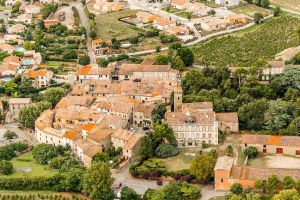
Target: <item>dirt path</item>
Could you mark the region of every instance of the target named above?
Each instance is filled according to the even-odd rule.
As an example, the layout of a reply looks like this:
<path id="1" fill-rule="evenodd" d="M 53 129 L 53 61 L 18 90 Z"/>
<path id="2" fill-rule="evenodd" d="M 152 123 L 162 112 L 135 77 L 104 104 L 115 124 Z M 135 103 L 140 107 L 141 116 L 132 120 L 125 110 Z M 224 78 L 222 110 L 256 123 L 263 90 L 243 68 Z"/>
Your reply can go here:
<path id="1" fill-rule="evenodd" d="M 65 20 L 60 22 L 62 23 L 62 24 L 67 26 L 69 28 L 67 29 L 72 29 L 75 21 L 74 18 L 72 8 L 71 6 L 61 6 L 63 7 L 59 7 L 56 12 L 52 15 L 51 19 L 58 19 L 58 16 L 60 12 L 64 12 L 65 14 Z"/>

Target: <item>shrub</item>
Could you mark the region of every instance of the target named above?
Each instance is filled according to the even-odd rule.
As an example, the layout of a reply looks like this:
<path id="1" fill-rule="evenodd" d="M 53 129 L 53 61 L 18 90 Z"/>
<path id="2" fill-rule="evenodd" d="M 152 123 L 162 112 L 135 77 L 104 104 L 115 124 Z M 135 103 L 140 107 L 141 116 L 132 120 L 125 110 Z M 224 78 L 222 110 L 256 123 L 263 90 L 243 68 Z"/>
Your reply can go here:
<path id="1" fill-rule="evenodd" d="M 243 192 L 243 188 L 241 184 L 240 183 L 236 183 L 232 185 L 230 189 L 231 192 L 238 195 L 242 193 Z"/>
<path id="2" fill-rule="evenodd" d="M 250 159 L 258 157 L 259 153 L 257 148 L 255 147 L 249 146 L 251 147 L 247 147 L 246 150 L 245 148 L 243 152 L 245 156 L 246 156 Z"/>
<path id="3" fill-rule="evenodd" d="M 156 148 L 155 153 L 155 155 L 159 157 L 162 157 L 163 158 L 177 155 L 179 153 L 178 150 L 175 146 L 168 144 L 161 144 Z"/>
<path id="4" fill-rule="evenodd" d="M 11 162 L 5 160 L 1 160 L 0 163 L 0 173 L 6 175 L 12 174 L 13 170 L 13 166 Z"/>

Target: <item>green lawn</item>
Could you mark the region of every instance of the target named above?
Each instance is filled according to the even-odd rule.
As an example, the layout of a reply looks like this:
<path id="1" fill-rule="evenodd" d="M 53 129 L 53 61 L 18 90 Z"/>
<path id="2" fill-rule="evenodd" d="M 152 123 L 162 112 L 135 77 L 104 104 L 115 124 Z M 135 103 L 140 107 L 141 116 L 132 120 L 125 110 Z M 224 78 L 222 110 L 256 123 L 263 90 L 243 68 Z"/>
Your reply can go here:
<path id="1" fill-rule="evenodd" d="M 58 194 L 57 192 L 49 191 L 25 191 L 15 190 L 17 191 L 11 190 L 0 190 L 0 194 L 3 195 L 12 195 L 16 194 L 21 195 L 35 195 L 39 194 L 43 195 L 54 194 Z"/>
<path id="2" fill-rule="evenodd" d="M 179 12 L 181 13 L 176 13 L 176 15 L 180 17 L 188 19 L 187 18 L 187 13 L 185 12 Z M 193 16 L 192 14 L 191 19 L 195 19 L 200 18 L 198 16 L 194 15 Z"/>
<path id="3" fill-rule="evenodd" d="M 242 34 L 238 32 L 230 35 L 218 37 L 198 44 L 190 48 L 195 52 L 195 64 L 205 65 L 224 66 L 249 67 L 255 64 L 259 59 L 266 60 L 274 59 L 276 54 L 287 48 L 299 45 L 299 41 L 297 31 L 300 26 L 300 19 L 295 17 L 285 15 L 280 17 L 270 19 L 261 24 L 242 31 Z"/>
<path id="4" fill-rule="evenodd" d="M 189 169 L 191 164 L 191 161 L 197 156 L 188 155 L 185 153 L 193 153 L 197 154 L 198 151 L 199 153 L 199 149 L 195 148 L 191 149 L 186 148 L 188 149 L 180 149 L 180 153 L 176 156 L 160 159 L 161 160 L 165 163 L 164 164 L 168 170 L 172 171 L 176 171 L 180 170 Z"/>
<path id="5" fill-rule="evenodd" d="M 132 25 L 127 24 L 118 20 L 118 18 L 122 18 L 126 17 L 133 16 L 139 11 L 135 10 L 121 10 L 123 11 L 113 12 L 109 13 L 100 15 L 95 18 L 95 20 L 98 36 L 99 37 L 104 40 L 107 40 L 112 38 L 115 37 L 120 40 L 129 38 L 137 35 L 142 30 Z"/>
<path id="6" fill-rule="evenodd" d="M 251 17 L 252 17 L 255 15 L 253 14 L 258 12 L 261 13 L 265 16 L 271 15 L 272 11 L 252 4 L 244 4 L 239 6 L 237 6 L 229 9 L 232 11 L 236 13 L 239 13 L 247 15 Z"/>
<path id="7" fill-rule="evenodd" d="M 58 172 L 56 171 L 58 170 L 50 169 L 48 165 L 40 165 L 35 163 L 33 159 L 32 152 L 28 152 L 23 154 L 22 154 L 17 157 L 13 158 L 12 162 L 14 169 L 14 170 L 13 174 L 9 175 L 0 175 L 0 178 L 12 178 L 27 177 L 42 176 L 49 177 L 54 175 Z M 33 169 L 29 172 L 17 171 L 17 168 L 28 168 L 26 167 Z M 19 159 L 23 159 L 30 160 L 29 162 L 18 160 Z"/>

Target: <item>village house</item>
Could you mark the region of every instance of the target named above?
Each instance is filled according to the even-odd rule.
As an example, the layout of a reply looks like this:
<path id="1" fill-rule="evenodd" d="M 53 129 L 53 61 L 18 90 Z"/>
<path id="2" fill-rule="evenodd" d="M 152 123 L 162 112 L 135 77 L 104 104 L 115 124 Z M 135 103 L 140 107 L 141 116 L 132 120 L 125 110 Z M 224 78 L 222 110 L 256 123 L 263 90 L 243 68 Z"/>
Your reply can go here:
<path id="1" fill-rule="evenodd" d="M 242 25 L 246 24 L 248 20 L 246 16 L 241 14 L 231 14 L 226 16 L 225 17 L 226 22 L 227 20 L 227 24 L 232 25 Z"/>
<path id="2" fill-rule="evenodd" d="M 218 131 L 220 130 L 228 132 L 238 132 L 238 117 L 236 113 L 215 113 L 213 110 L 213 102 L 182 103 L 182 89 L 179 87 L 174 90 L 174 110 L 172 113 L 170 110 L 166 112 L 165 116 L 167 124 L 172 128 L 176 136 L 177 141 L 179 147 L 201 147 L 203 143 L 212 144 L 218 144 Z"/>
<path id="3" fill-rule="evenodd" d="M 13 66 L 20 67 L 21 65 L 21 61 L 19 57 L 15 56 L 7 56 L 9 57 L 5 57 L 3 60 L 2 64 L 6 63 L 10 65 L 15 65 Z"/>
<path id="4" fill-rule="evenodd" d="M 138 105 L 134 108 L 133 115 L 133 121 L 134 125 L 139 126 L 151 126 L 152 122 L 152 112 L 154 108 L 155 105 L 150 103 L 151 104 L 144 104 Z"/>
<path id="5" fill-rule="evenodd" d="M 109 52 L 109 48 L 105 42 L 100 39 L 95 39 L 97 40 L 92 40 L 92 48 L 94 52 L 95 56 L 98 56 L 106 54 Z"/>
<path id="6" fill-rule="evenodd" d="M 283 73 L 283 72 L 286 68 L 285 62 L 283 61 L 268 61 L 268 66 L 267 68 L 263 68 L 261 76 L 261 80 L 264 81 L 268 81 L 270 80 L 272 76 Z"/>
<path id="7" fill-rule="evenodd" d="M 174 69 L 172 69 L 170 65 L 152 65 L 132 64 L 123 64 L 118 72 L 119 80 L 133 80 L 137 79 L 142 80 L 149 80 L 147 79 L 156 80 L 177 80 L 178 75 L 178 71 Z"/>
<path id="8" fill-rule="evenodd" d="M 6 34 L 3 36 L 4 42 L 5 43 L 16 42 L 19 44 L 17 45 L 22 45 L 24 42 L 23 37 L 19 35 L 15 34 Z"/>
<path id="9" fill-rule="evenodd" d="M 235 6 L 239 5 L 240 1 L 241 0 L 215 0 L 215 3 L 222 6 L 229 6 L 227 7 Z"/>
<path id="10" fill-rule="evenodd" d="M 112 70 L 109 68 L 101 68 L 97 66 L 99 65 L 95 65 L 89 64 L 91 65 L 87 65 L 79 69 L 76 73 L 77 81 L 79 81 L 81 83 L 85 82 L 83 81 L 94 80 L 99 80 L 107 82 L 110 82 L 111 80 L 111 74 Z"/>
<path id="11" fill-rule="evenodd" d="M 161 30 L 165 30 L 170 29 L 176 27 L 176 22 L 170 21 L 172 20 L 166 19 L 158 16 L 155 16 L 154 20 L 153 18 L 153 22 L 152 26 L 157 29 Z"/>
<path id="12" fill-rule="evenodd" d="M 164 32 L 168 35 L 177 35 L 175 36 L 185 35 L 189 34 L 189 29 L 187 27 L 181 26 L 176 26 L 176 27 L 164 30 L 166 31 Z"/>
<path id="13" fill-rule="evenodd" d="M 223 131 L 224 132 L 230 132 L 235 133 L 239 132 L 239 127 L 238 116 L 237 112 L 229 112 L 227 113 L 216 113 L 216 116 L 219 123 L 219 130 Z"/>
<path id="14" fill-rule="evenodd" d="M 101 2 L 97 3 L 98 2 L 94 3 L 93 8 L 100 11 L 105 12 L 113 12 L 120 11 L 122 8 L 122 4 L 117 2 Z"/>
<path id="15" fill-rule="evenodd" d="M 84 96 L 66 96 L 61 99 L 57 104 L 55 108 L 57 109 L 61 109 L 71 107 L 84 107 L 89 108 L 92 104 L 94 102 L 94 98 L 92 96 L 88 95 Z"/>
<path id="16" fill-rule="evenodd" d="M 300 156 L 300 138 L 297 136 L 283 136 L 263 135 L 252 135 L 246 134 L 248 135 L 242 135 L 242 148 L 246 148 L 250 146 L 252 146 L 257 147 L 259 151 L 263 153 L 276 154 L 283 154 L 293 156 Z"/>
<path id="17" fill-rule="evenodd" d="M 143 136 L 142 134 L 136 134 L 124 129 L 118 129 L 114 131 L 111 137 L 111 141 L 113 146 L 116 148 L 122 148 L 123 154 L 123 158 L 127 160 L 135 156 L 134 152 L 135 152 L 137 147 L 140 140 Z"/>
<path id="18" fill-rule="evenodd" d="M 33 85 L 38 88 L 45 87 L 47 87 L 49 85 L 54 73 L 52 71 L 45 69 L 41 69 L 39 70 L 30 70 L 23 75 L 25 77 L 30 79 L 34 79 L 34 81 Z"/>
<path id="19" fill-rule="evenodd" d="M 26 14 L 22 14 L 17 17 L 17 21 L 21 23 L 30 24 L 32 23 L 32 14 L 28 14 L 24 13 Z"/>
<path id="20" fill-rule="evenodd" d="M 9 113 L 11 117 L 11 119 L 17 119 L 20 111 L 21 111 L 21 109 L 28 105 L 32 104 L 32 102 L 30 98 L 10 98 L 8 102 L 9 108 Z"/>
<path id="21" fill-rule="evenodd" d="M 16 24 L 14 25 L 13 25 L 7 29 L 7 33 L 12 34 L 22 33 L 26 30 L 26 26 L 22 24 Z"/>
<path id="22" fill-rule="evenodd" d="M 32 4 L 28 5 L 27 4 L 24 8 L 25 13 L 30 14 L 39 14 L 41 11 L 41 6 Z"/>
<path id="23" fill-rule="evenodd" d="M 205 4 L 199 3 L 200 2 L 195 2 L 191 3 L 189 2 L 186 7 L 186 11 L 192 13 L 193 15 L 202 16 L 207 16 L 209 11 L 210 11 L 210 8 L 206 7 Z"/>
<path id="24" fill-rule="evenodd" d="M 18 68 L 17 66 L 6 63 L 2 63 L 0 66 L 0 73 L 1 77 L 13 77 L 17 74 Z"/>
<path id="25" fill-rule="evenodd" d="M 152 23 L 155 17 L 156 16 L 152 14 L 147 12 L 140 11 L 136 13 L 137 21 L 139 23 L 143 23 L 147 24 L 148 23 Z"/>
<path id="26" fill-rule="evenodd" d="M 35 50 L 24 50 L 23 53 L 24 57 L 23 55 L 23 60 L 26 66 L 26 61 L 30 61 L 29 64 L 29 65 L 33 66 L 37 66 L 41 64 L 42 60 L 42 56 L 40 52 L 35 52 Z"/>
<path id="27" fill-rule="evenodd" d="M 290 60 L 300 52 L 300 46 L 296 46 L 298 47 L 292 47 L 284 50 L 278 53 L 275 57 L 276 60 L 288 61 Z"/>
<path id="28" fill-rule="evenodd" d="M 20 0 L 6 0 L 5 3 L 5 7 L 12 7 L 16 2 L 20 2 Z"/>
<path id="29" fill-rule="evenodd" d="M 45 27 L 48 28 L 49 28 L 50 26 L 57 25 L 61 22 L 60 21 L 55 19 L 49 20 L 51 19 L 47 20 L 43 20 Z"/>
<path id="30" fill-rule="evenodd" d="M 0 49 L 2 52 L 6 52 L 10 54 L 13 53 L 14 50 L 15 52 L 16 48 L 15 47 L 9 44 L 3 43 L 1 44 L 0 45 Z"/>
<path id="31" fill-rule="evenodd" d="M 181 9 L 186 9 L 186 5 L 190 2 L 187 0 L 171 0 L 171 6 L 172 6 L 178 9 L 183 10 Z"/>
<path id="32" fill-rule="evenodd" d="M 214 169 L 214 176 L 215 180 L 214 182 L 216 191 L 229 191 L 233 184 L 238 183 L 242 185 L 244 190 L 248 187 L 253 188 L 257 180 L 267 181 L 270 176 L 275 174 L 278 178 L 282 181 L 285 176 L 291 176 L 295 180 L 300 179 L 300 169 L 295 169 L 273 168 L 256 167 L 244 166 L 240 166 L 234 165 L 234 158 L 226 156 L 218 158 L 217 162 Z"/>
<path id="33" fill-rule="evenodd" d="M 61 108 L 56 110 L 55 119 L 53 126 L 53 127 L 57 129 L 68 128 L 74 128 L 76 125 L 93 123 L 95 124 L 101 119 L 102 115 L 99 113 L 95 111 L 88 108 L 75 106 L 73 107 Z"/>
<path id="34" fill-rule="evenodd" d="M 226 29 L 227 25 L 226 20 L 217 18 L 218 17 L 209 17 L 205 19 L 206 20 L 201 21 L 201 28 L 206 31 L 217 31 L 222 29 Z"/>

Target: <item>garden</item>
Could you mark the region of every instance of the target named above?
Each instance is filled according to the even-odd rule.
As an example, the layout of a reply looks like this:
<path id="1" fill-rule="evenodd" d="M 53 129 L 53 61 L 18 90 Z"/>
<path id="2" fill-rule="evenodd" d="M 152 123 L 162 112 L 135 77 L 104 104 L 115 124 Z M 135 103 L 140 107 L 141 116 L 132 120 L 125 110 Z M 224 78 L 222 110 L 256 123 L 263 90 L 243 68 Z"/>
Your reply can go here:
<path id="1" fill-rule="evenodd" d="M 33 158 L 32 151 L 31 151 L 24 153 L 17 156 L 18 157 L 13 158 L 11 162 L 13 166 L 13 173 L 9 175 L 0 175 L 0 178 L 16 178 L 29 177 L 40 176 L 49 177 L 53 176 L 59 172 L 55 169 L 52 169 L 48 166 L 41 165 L 34 162 Z"/>
<path id="2" fill-rule="evenodd" d="M 300 26 L 300 19 L 292 16 L 281 16 L 266 20 L 263 24 L 259 25 L 255 29 L 251 28 L 245 30 L 242 35 L 237 36 L 234 34 L 218 37 L 209 41 L 200 43 L 192 47 L 195 57 L 195 63 L 202 65 L 227 66 L 246 67 L 251 67 L 260 60 L 265 60 L 274 59 L 276 54 L 287 48 L 299 45 L 299 40 L 297 32 Z M 249 30 L 249 33 L 246 31 Z"/>

